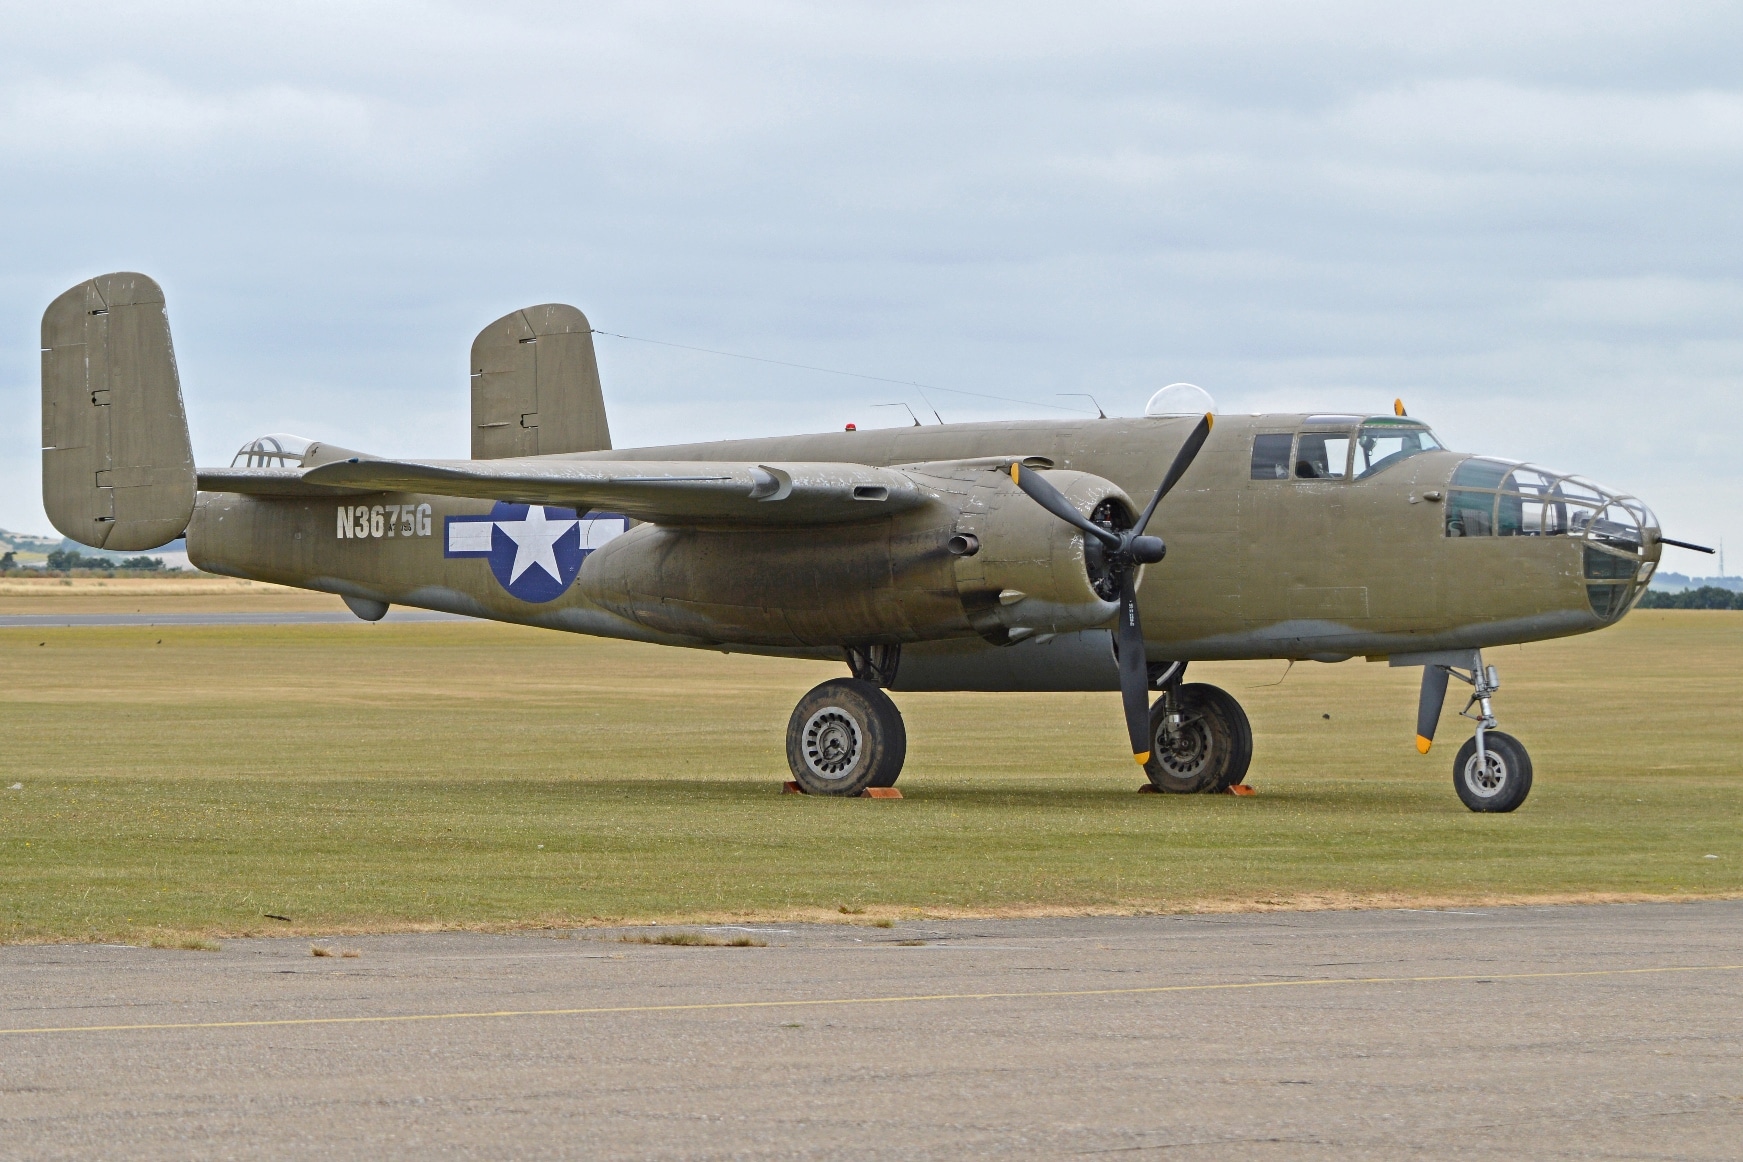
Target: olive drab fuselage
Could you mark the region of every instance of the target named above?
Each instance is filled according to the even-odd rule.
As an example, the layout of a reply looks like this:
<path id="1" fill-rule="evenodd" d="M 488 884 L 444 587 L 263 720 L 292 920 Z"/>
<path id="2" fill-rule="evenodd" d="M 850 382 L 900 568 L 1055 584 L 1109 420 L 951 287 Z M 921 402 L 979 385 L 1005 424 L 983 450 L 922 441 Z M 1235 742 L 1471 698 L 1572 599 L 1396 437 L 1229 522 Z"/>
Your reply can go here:
<path id="1" fill-rule="evenodd" d="M 1028 502 L 996 461 L 1028 457 L 1087 514 L 1107 499 L 1132 511 L 1151 493 L 1196 416 L 941 425 L 583 453 L 559 459 L 608 461 L 823 462 L 892 467 L 908 476 L 930 499 L 920 507 L 857 523 L 787 528 L 686 527 L 619 521 L 556 594 L 540 601 L 517 597 L 481 560 L 453 552 L 455 522 L 488 520 L 497 502 L 411 494 L 273 497 L 202 491 L 188 530 L 189 557 L 207 571 L 326 591 L 369 602 L 420 607 L 592 634 L 706 648 L 839 658 L 846 647 L 902 644 L 914 657 L 943 652 L 980 668 L 967 686 L 998 689 L 999 651 L 1038 662 L 1015 667 L 1007 688 L 1046 688 L 1051 667 L 1059 688 L 1106 685 L 1073 669 L 1066 654 L 1111 621 L 1114 607 L 1092 584 L 1081 535 Z M 1343 658 L 1491 646 L 1585 632 L 1609 624 L 1628 608 L 1659 556 L 1649 512 L 1628 554 L 1598 553 L 1577 527 L 1491 530 L 1465 511 L 1505 514 L 1519 499 L 1505 491 L 1508 465 L 1499 461 L 1485 492 L 1459 488 L 1454 479 L 1471 456 L 1438 449 L 1406 456 L 1366 474 L 1261 474 L 1259 449 L 1296 442 L 1288 467 L 1326 432 L 1347 444 L 1361 417 L 1220 416 L 1200 455 L 1149 526 L 1168 543 L 1166 559 L 1143 568 L 1138 598 L 1151 659 Z M 952 537 L 969 538 L 975 552 L 951 552 Z M 1599 489 L 1590 513 L 1619 499 Z M 1060 642 L 1052 667 L 1041 645 Z"/>
<path id="2" fill-rule="evenodd" d="M 1623 616 L 1646 586 L 1665 542 L 1645 505 L 1578 477 L 1446 449 L 1397 403 L 1393 415 L 1211 415 L 1208 396 L 1187 384 L 1157 394 L 1145 418 L 923 426 L 613 451 L 589 321 L 564 303 L 521 308 L 484 327 L 470 347 L 471 459 L 387 459 L 279 433 L 250 441 L 227 467 L 194 466 L 162 289 L 146 275 L 123 271 L 90 279 L 51 301 L 41 325 L 44 507 L 57 529 L 84 545 L 153 548 L 185 529 L 190 560 L 201 570 L 338 594 L 358 617 L 376 620 L 395 604 L 588 634 L 688 647 L 835 660 L 851 670 L 806 694 L 788 722 L 787 758 L 800 790 L 839 797 L 892 789 L 906 756 L 905 726 L 887 690 L 1120 691 L 1130 752 L 1157 791 L 1233 791 L 1245 777 L 1253 753 L 1251 723 L 1228 693 L 1183 679 L 1183 664 L 1197 659 L 1378 659 L 1422 670 L 1415 743 L 1428 752 L 1452 678 L 1468 685 L 1476 735 L 1454 762 L 1457 793 L 1472 811 L 1510 812 L 1526 799 L 1534 774 L 1524 746 L 1496 729 L 1497 673 L 1482 648 L 1595 630 Z"/>

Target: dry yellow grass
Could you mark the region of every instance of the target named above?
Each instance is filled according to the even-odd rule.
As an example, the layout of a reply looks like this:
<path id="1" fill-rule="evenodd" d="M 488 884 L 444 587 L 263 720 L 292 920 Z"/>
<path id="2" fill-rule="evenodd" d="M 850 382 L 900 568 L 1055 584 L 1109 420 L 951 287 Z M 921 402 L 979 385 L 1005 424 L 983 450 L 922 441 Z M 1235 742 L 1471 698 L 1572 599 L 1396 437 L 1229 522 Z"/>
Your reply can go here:
<path id="1" fill-rule="evenodd" d="M 85 578 L 42 578 L 13 576 L 0 578 L 0 615 L 148 613 L 193 613 L 237 611 L 280 612 L 344 609 L 339 597 L 252 581 L 196 574 L 149 577 Z"/>
<path id="2" fill-rule="evenodd" d="M 1692 897 L 1743 894 L 1743 786 L 1737 757 L 1743 613 L 1639 612 L 1604 634 L 1492 652 L 1502 672 L 1501 720 L 1530 747 L 1539 773 L 1531 801 L 1514 816 L 1472 816 L 1451 792 L 1451 753 L 1468 732 L 1449 710 L 1436 751 L 1424 759 L 1411 747 L 1416 673 L 1367 664 L 1298 665 L 1280 686 L 1281 662 L 1194 666 L 1192 677 L 1228 686 L 1250 710 L 1257 739 L 1252 798 L 1138 796 L 1114 695 L 900 695 L 912 743 L 901 801 L 834 801 L 781 795 L 785 719 L 799 694 L 840 667 L 677 651 L 474 623 L 0 631 L 0 710 L 17 790 L 0 792 L 0 939 L 142 938 L 153 931 L 301 933 L 771 918 L 863 923 L 922 916 L 1078 914 Z"/>

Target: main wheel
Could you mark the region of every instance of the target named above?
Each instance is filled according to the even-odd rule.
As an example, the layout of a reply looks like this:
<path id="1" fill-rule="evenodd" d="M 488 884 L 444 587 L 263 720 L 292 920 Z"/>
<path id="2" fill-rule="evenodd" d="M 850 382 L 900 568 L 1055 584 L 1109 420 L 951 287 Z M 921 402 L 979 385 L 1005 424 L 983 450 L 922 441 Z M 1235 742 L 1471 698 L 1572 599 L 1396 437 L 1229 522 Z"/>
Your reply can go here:
<path id="1" fill-rule="evenodd" d="M 804 696 L 793 711 L 787 733 L 787 757 L 795 779 L 808 794 L 856 796 L 869 786 L 888 787 L 895 783 L 905 759 L 906 731 L 900 712 L 884 691 L 860 679 L 842 678 L 822 683 Z"/>
<path id="2" fill-rule="evenodd" d="M 1468 739 L 1458 752 L 1454 765 L 1454 784 L 1461 801 L 1473 812 L 1512 812 L 1526 800 L 1532 786 L 1533 770 L 1528 753 L 1518 740 L 1503 732 L 1491 730 L 1485 732 L 1485 756 L 1479 761 L 1475 736 Z"/>
<path id="3" fill-rule="evenodd" d="M 1158 790 L 1170 793 L 1221 792 L 1243 780 L 1252 759 L 1252 736 L 1249 722 L 1238 702 L 1224 690 L 1207 684 L 1196 683 L 1179 686 L 1174 705 L 1181 717 L 1180 728 L 1170 736 L 1166 728 L 1170 699 L 1161 697 L 1152 705 L 1150 715 L 1151 759 L 1144 765 L 1147 776 Z"/>

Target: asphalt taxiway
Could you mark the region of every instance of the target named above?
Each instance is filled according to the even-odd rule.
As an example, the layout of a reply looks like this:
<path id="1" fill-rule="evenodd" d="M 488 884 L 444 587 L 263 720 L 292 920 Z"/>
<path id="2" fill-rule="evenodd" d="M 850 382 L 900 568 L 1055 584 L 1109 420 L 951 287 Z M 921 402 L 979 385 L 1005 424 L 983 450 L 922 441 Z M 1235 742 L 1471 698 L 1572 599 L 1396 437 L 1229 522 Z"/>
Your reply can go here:
<path id="1" fill-rule="evenodd" d="M 355 937 L 313 942 L 354 956 L 312 957 L 309 939 L 235 940 L 214 953 L 89 945 L 0 948 L 0 1154 L 7 1157 L 508 1156 L 951 1157 L 984 1154 L 1102 1154 L 1180 1158 L 1736 1158 L 1743 1149 L 1743 901 L 1599 906 L 1058 919 L 684 929 L 767 941 L 767 947 L 681 947 L 622 942 L 625 930 Z"/>

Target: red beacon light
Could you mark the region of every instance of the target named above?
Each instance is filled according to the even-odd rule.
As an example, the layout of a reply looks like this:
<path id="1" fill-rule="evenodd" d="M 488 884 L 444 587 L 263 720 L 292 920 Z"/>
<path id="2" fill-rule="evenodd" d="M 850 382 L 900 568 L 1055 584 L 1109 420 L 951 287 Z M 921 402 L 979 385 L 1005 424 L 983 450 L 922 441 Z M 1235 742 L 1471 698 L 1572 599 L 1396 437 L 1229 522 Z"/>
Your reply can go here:
<path id="1" fill-rule="evenodd" d="M 850 422 L 845 425 L 845 431 L 850 432 L 857 431 L 856 424 Z"/>

